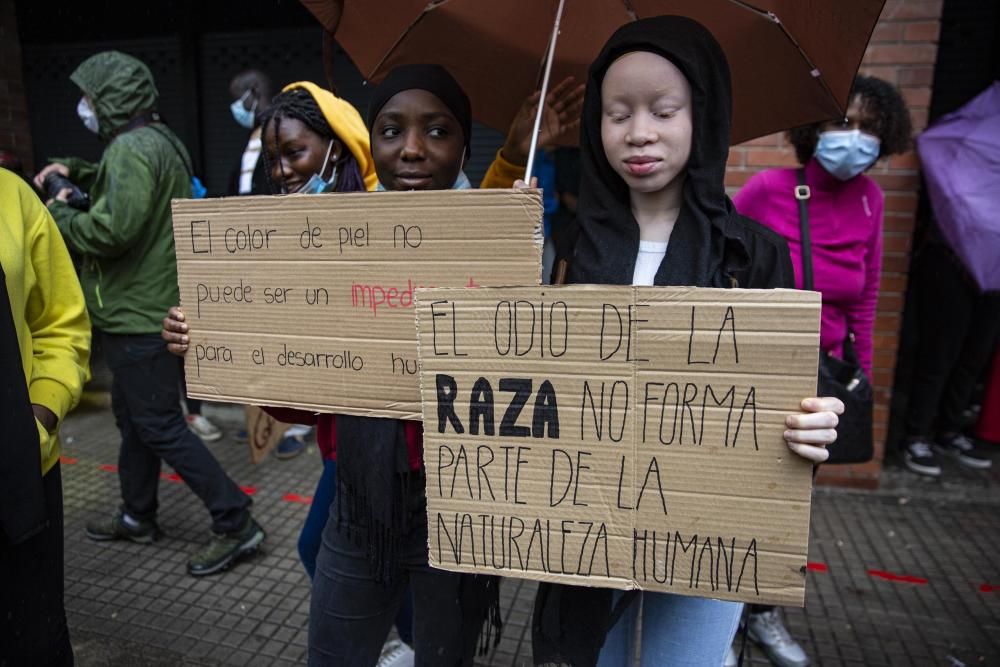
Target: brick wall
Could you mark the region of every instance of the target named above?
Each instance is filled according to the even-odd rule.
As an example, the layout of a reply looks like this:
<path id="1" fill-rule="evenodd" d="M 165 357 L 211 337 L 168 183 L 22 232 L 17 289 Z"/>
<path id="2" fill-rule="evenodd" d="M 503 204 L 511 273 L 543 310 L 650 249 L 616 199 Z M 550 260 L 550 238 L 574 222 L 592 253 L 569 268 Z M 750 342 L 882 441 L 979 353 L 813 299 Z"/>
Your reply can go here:
<path id="1" fill-rule="evenodd" d="M 22 74 L 22 65 L 20 44 L 18 36 L 14 0 L 0 0 L 0 149 L 10 151 L 20 159 L 28 172 L 32 171 L 32 148 Z"/>
<path id="2" fill-rule="evenodd" d="M 877 487 L 881 469 L 888 418 L 888 409 L 896 357 L 920 180 L 916 156 L 912 152 L 881 161 L 869 172 L 885 191 L 884 254 L 875 336 L 873 379 L 876 390 L 875 415 L 876 459 L 869 464 L 854 466 L 832 466 L 822 469 L 819 482 L 870 488 Z M 927 123 L 943 0 L 887 0 L 861 67 L 862 74 L 879 77 L 898 86 L 909 106 L 915 132 L 922 130 Z M 773 135 L 745 143 L 733 149 L 727 171 L 727 184 L 734 191 L 759 170 L 774 167 L 797 166 L 793 149 L 783 135 Z"/>

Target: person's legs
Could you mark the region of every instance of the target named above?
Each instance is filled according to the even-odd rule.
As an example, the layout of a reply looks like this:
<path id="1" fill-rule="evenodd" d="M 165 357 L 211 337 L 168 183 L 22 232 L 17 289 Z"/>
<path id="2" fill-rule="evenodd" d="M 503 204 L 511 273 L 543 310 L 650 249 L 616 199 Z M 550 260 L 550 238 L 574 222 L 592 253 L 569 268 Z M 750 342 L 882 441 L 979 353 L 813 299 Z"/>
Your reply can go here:
<path id="1" fill-rule="evenodd" d="M 901 441 L 903 463 L 909 469 L 920 474 L 938 476 L 941 470 L 931 447 L 933 426 L 948 379 L 956 362 L 972 316 L 974 297 L 960 267 L 955 262 L 948 249 L 936 244 L 929 244 L 916 262 L 912 276 L 914 282 L 913 305 L 916 309 L 917 338 L 914 369 L 909 385 L 909 397 L 904 419 L 904 437 Z"/>
<path id="2" fill-rule="evenodd" d="M 132 382 L 124 377 L 135 371 L 128 370 L 128 366 L 122 366 L 112 370 L 112 387 L 111 394 L 112 410 L 122 438 L 119 451 L 118 472 L 122 498 L 122 509 L 127 516 L 142 522 L 155 522 L 158 505 L 158 489 L 161 466 L 160 458 L 149 448 L 143 444 L 133 423 L 126 396 L 127 388 Z M 116 350 L 115 345 L 108 345 L 105 349 Z"/>
<path id="3" fill-rule="evenodd" d="M 661 593 L 645 592 L 643 596 L 641 642 L 641 667 L 657 667 L 663 665 L 701 667 L 722 665 L 737 629 L 743 606 L 739 603 Z"/>
<path id="4" fill-rule="evenodd" d="M 415 661 L 415 667 L 430 667 L 441 665 L 472 667 L 489 605 L 489 596 L 485 593 L 492 577 L 457 573 L 431 568 L 426 563 L 426 549 L 425 545 L 422 566 L 415 567 L 410 574 L 413 602 Z"/>
<path id="5" fill-rule="evenodd" d="M 975 300 L 965 279 L 946 248 L 928 244 L 917 263 L 914 272 L 918 335 L 916 364 L 910 386 L 910 395 L 906 414 L 905 431 L 908 438 L 930 438 L 934 422 L 947 380 L 957 360 L 973 314 Z"/>
<path id="6" fill-rule="evenodd" d="M 412 588 L 408 585 L 404 592 L 403 598 L 394 620 L 396 631 L 402 641 L 411 646 L 415 644 L 414 627 L 414 605 Z"/>
<path id="7" fill-rule="evenodd" d="M 329 516 L 331 504 L 334 500 L 336 491 L 336 462 L 329 459 L 323 459 L 323 471 L 315 489 L 309 511 L 299 537 L 298 546 L 299 555 L 305 568 L 311 579 L 315 577 L 316 562 L 322 542 L 323 531 Z"/>
<path id="8" fill-rule="evenodd" d="M 401 604 L 404 590 L 408 582 L 408 573 L 401 568 L 390 585 L 379 582 L 372 577 L 366 549 L 357 546 L 347 533 L 336 529 L 336 520 L 331 516 L 324 531 L 322 543 L 317 560 L 310 607 L 308 650 L 308 664 L 312 667 L 338 667 L 342 665 L 375 666 L 391 627 L 393 618 Z"/>
<path id="9" fill-rule="evenodd" d="M 228 476 L 201 440 L 188 430 L 179 403 L 179 367 L 176 359 L 168 352 L 158 335 L 143 336 L 105 336 L 109 363 L 127 408 L 129 421 L 144 446 L 171 466 L 205 505 L 212 517 L 212 530 L 217 534 L 235 533 L 247 524 L 251 501 Z"/>
<path id="10" fill-rule="evenodd" d="M 43 478 L 43 483 L 48 523 L 42 532 L 18 544 L 10 544 L 0 532 L 0 620 L 0 665 L 44 665 L 54 667 L 72 666 L 74 662 L 64 610 L 64 568 L 63 513 L 60 468 L 58 464 Z"/>
<path id="11" fill-rule="evenodd" d="M 992 358 L 1000 331 L 1000 298 L 996 295 L 980 295 L 974 302 L 972 316 L 958 360 L 952 371 L 942 397 L 938 414 L 937 431 L 947 434 L 956 434 L 962 430 L 962 414 L 969 406 L 976 385 Z"/>
<path id="12" fill-rule="evenodd" d="M 597 667 L 631 667 L 634 663 L 634 652 L 637 623 L 641 606 L 641 593 L 622 614 L 618 621 L 609 631 L 605 638 L 598 660 Z M 616 606 L 624 593 L 620 591 L 615 591 L 612 604 Z"/>

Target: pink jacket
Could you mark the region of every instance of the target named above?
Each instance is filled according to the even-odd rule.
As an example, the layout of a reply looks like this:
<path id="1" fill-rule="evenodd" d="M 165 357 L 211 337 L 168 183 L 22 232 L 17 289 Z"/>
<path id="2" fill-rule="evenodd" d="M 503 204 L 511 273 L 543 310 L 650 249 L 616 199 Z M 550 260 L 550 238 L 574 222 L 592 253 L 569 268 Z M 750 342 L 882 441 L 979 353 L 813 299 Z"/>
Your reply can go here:
<path id="1" fill-rule="evenodd" d="M 824 170 L 814 159 L 806 165 L 806 182 L 810 186 L 809 219 L 815 289 L 822 293 L 821 348 L 835 355 L 841 356 L 843 342 L 849 330 L 854 332 L 859 362 L 870 377 L 872 367 L 873 333 L 882 257 L 883 194 L 879 186 L 867 176 L 861 175 L 847 181 L 840 181 Z M 758 221 L 783 236 L 789 243 L 797 288 L 802 288 L 801 239 L 798 205 L 793 192 L 798 183 L 796 169 L 772 169 L 754 175 L 732 199 L 740 213 Z"/>

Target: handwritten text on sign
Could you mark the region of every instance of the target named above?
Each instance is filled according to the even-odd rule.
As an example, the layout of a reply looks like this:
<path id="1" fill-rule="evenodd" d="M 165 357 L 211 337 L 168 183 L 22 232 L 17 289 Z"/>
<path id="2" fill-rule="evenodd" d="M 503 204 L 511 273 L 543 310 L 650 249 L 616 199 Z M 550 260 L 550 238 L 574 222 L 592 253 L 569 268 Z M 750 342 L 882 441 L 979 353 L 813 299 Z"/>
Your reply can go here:
<path id="1" fill-rule="evenodd" d="M 173 217 L 181 300 L 191 330 L 186 372 L 189 395 L 201 398 L 303 408 L 327 412 L 416 419 L 420 416 L 418 371 L 413 307 L 414 291 L 421 286 L 465 286 L 539 283 L 541 196 L 537 190 L 464 191 L 342 194 L 173 201 Z"/>
<path id="2" fill-rule="evenodd" d="M 648 589 L 727 599 L 798 605 L 803 604 L 812 465 L 790 453 L 783 439 L 785 415 L 797 411 L 800 399 L 815 394 L 820 302 L 812 292 L 580 286 L 576 287 L 417 290 L 424 409 L 430 558 L 433 565 L 447 569 L 607 587 Z"/>

